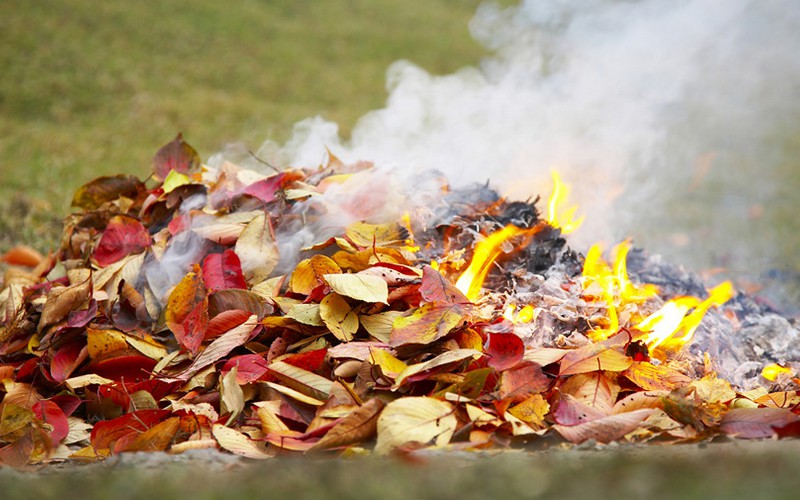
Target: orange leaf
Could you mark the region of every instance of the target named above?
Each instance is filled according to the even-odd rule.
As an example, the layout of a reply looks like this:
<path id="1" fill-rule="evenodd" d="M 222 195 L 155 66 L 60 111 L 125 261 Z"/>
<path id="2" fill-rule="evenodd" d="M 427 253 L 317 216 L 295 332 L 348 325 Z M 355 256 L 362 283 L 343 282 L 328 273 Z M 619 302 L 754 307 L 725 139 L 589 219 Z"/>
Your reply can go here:
<path id="1" fill-rule="evenodd" d="M 379 416 L 385 405 L 383 401 L 377 398 L 373 398 L 335 424 L 314 447 L 318 449 L 326 449 L 352 445 L 367 441 L 373 438 L 377 432 L 377 421 Z"/>
<path id="2" fill-rule="evenodd" d="M 446 335 L 462 323 L 465 313 L 463 306 L 459 305 L 439 305 L 431 303 L 422 306 L 409 315 L 399 317 L 394 320 L 390 341 L 392 345 L 419 344 L 428 344 Z"/>
<path id="3" fill-rule="evenodd" d="M 632 364 L 632 359 L 616 348 L 610 348 L 602 344 L 592 344 L 569 352 L 561 359 L 559 376 L 563 376 L 594 371 L 604 370 L 609 371 L 621 371 L 626 369 Z"/>
<path id="4" fill-rule="evenodd" d="M 323 276 L 326 274 L 336 274 L 342 272 L 341 268 L 329 257 L 322 255 L 315 255 L 308 259 L 304 260 L 297 264 L 292 274 L 289 285 L 291 291 L 305 295 L 310 295 L 313 290 L 319 286 L 325 283 Z"/>

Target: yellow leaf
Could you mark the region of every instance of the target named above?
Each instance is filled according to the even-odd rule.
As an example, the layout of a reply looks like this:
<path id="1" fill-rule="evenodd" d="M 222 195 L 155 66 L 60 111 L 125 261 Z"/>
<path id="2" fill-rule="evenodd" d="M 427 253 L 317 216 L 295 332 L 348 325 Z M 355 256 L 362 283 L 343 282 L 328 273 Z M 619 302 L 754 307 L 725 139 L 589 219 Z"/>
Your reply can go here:
<path id="1" fill-rule="evenodd" d="M 87 327 L 87 350 L 91 359 L 97 361 L 115 356 L 127 350 L 128 346 L 126 339 L 127 336 L 123 333 L 115 330 L 97 330 Z"/>
<path id="2" fill-rule="evenodd" d="M 167 349 L 165 347 L 148 335 L 143 338 L 139 338 L 128 335 L 126 335 L 125 341 L 132 347 L 144 355 L 157 361 L 162 359 L 167 353 Z"/>
<path id="3" fill-rule="evenodd" d="M 482 352 L 470 349 L 455 349 L 441 354 L 426 362 L 414 364 L 409 366 L 396 376 L 395 387 L 400 387 L 405 379 L 419 374 L 455 363 L 459 363 L 467 359 L 474 359 L 481 356 Z"/>
<path id="4" fill-rule="evenodd" d="M 689 377 L 673 369 L 666 365 L 654 365 L 648 362 L 633 362 L 629 368 L 621 374 L 641 388 L 648 391 L 653 390 L 664 390 L 669 391 L 687 384 L 692 380 Z"/>
<path id="5" fill-rule="evenodd" d="M 428 344 L 446 335 L 463 322 L 464 318 L 464 308 L 460 305 L 438 305 L 434 303 L 429 303 L 423 305 L 408 316 L 402 316 L 395 319 L 391 336 L 392 345 L 417 344 Z"/>
<path id="6" fill-rule="evenodd" d="M 400 225 L 395 223 L 381 224 L 371 224 L 363 222 L 356 222 L 347 227 L 345 231 L 346 236 L 354 243 L 360 247 L 364 248 L 368 248 L 374 245 L 379 246 L 389 243 L 402 242 L 408 235 L 407 231 Z"/>
<path id="7" fill-rule="evenodd" d="M 291 318 L 300 323 L 311 326 L 322 326 L 325 324 L 321 317 L 320 313 L 321 309 L 319 304 L 310 303 L 306 304 L 297 304 L 291 308 L 285 317 Z"/>
<path id="8" fill-rule="evenodd" d="M 171 170 L 164 180 L 163 185 L 164 194 L 167 194 L 179 187 L 190 183 L 191 182 L 188 176 L 184 174 L 178 172 L 174 170 Z"/>
<path id="9" fill-rule="evenodd" d="M 319 306 L 319 314 L 322 320 L 328 328 L 337 338 L 343 342 L 348 342 L 352 340 L 359 327 L 358 317 L 348 302 L 340 295 L 336 293 L 331 293 L 322 300 Z"/>
<path id="10" fill-rule="evenodd" d="M 384 303 L 388 304 L 388 286 L 386 282 L 379 277 L 371 275 L 347 274 L 325 274 L 324 278 L 330 286 L 332 290 L 340 294 L 354 299 L 372 303 Z"/>
<path id="11" fill-rule="evenodd" d="M 389 311 L 371 315 L 363 315 L 359 316 L 360 322 L 371 336 L 382 342 L 389 343 L 394 321 L 399 317 L 403 315 L 403 311 Z"/>
<path id="12" fill-rule="evenodd" d="M 271 458 L 273 455 L 267 451 L 265 447 L 258 442 L 252 440 L 244 434 L 220 424 L 214 424 L 212 428 L 212 434 L 222 448 L 237 455 L 255 459 L 264 459 Z"/>
<path id="13" fill-rule="evenodd" d="M 275 361 L 268 366 L 268 369 L 286 385 L 295 390 L 299 391 L 319 400 L 328 400 L 333 382 L 326 378 L 304 369 L 289 364 L 281 361 Z"/>
<path id="14" fill-rule="evenodd" d="M 561 359 L 559 376 L 564 376 L 574 374 L 601 370 L 614 371 L 622 371 L 628 368 L 632 364 L 632 359 L 616 348 L 605 346 L 601 344 L 592 344 L 569 352 Z"/>
<path id="15" fill-rule="evenodd" d="M 221 407 L 220 410 L 223 414 L 230 412 L 229 423 L 235 419 L 244 409 L 245 404 L 243 391 L 236 380 L 238 366 L 234 366 L 228 373 L 221 377 L 219 385 Z"/>
<path id="16" fill-rule="evenodd" d="M 272 235 L 266 213 L 262 213 L 254 218 L 245 228 L 236 243 L 234 250 L 241 262 L 241 269 L 248 284 L 255 285 L 265 280 L 277 265 L 280 257 L 277 245 Z"/>
<path id="17" fill-rule="evenodd" d="M 66 380 L 65 383 L 67 387 L 74 391 L 74 390 L 85 387 L 92 384 L 101 385 L 109 384 L 114 382 L 113 380 L 94 374 L 87 374 L 75 377 Z"/>
<path id="18" fill-rule="evenodd" d="M 379 417 L 377 424 L 377 431 L 378 435 L 375 450 L 376 454 L 386 454 L 398 447 L 412 443 L 441 447 L 448 444 L 457 427 L 457 419 L 451 404 L 429 397 L 403 397 L 388 404 Z"/>
<path id="19" fill-rule="evenodd" d="M 509 409 L 508 413 L 529 425 L 532 429 L 537 430 L 544 428 L 544 418 L 550 410 L 549 404 L 541 394 L 534 394 L 522 402 Z"/>
<path id="20" fill-rule="evenodd" d="M 369 362 L 372 364 L 380 367 L 382 374 L 390 378 L 394 378 L 408 367 L 407 364 L 393 356 L 388 350 L 370 347 L 370 353 Z"/>
<path id="21" fill-rule="evenodd" d="M 731 387 L 730 383 L 725 380 L 717 378 L 713 373 L 705 376 L 699 380 L 693 381 L 688 385 L 694 388 L 696 396 L 702 401 L 712 403 L 723 403 L 731 400 L 735 398 L 736 394 Z"/>
<path id="22" fill-rule="evenodd" d="M 323 276 L 327 274 L 334 274 L 341 273 L 341 268 L 329 257 L 322 255 L 315 255 L 309 259 L 304 260 L 297 264 L 292 274 L 289 285 L 291 291 L 305 295 L 309 295 L 315 288 L 324 283 Z"/>

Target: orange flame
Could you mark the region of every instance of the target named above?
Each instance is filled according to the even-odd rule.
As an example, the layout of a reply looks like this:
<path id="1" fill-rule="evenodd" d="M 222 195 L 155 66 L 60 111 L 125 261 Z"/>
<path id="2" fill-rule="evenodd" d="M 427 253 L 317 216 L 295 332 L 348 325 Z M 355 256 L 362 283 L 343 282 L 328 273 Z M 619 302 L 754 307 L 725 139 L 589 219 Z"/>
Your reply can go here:
<path id="1" fill-rule="evenodd" d="M 548 213 L 547 222 L 553 227 L 560 228 L 563 234 L 568 234 L 578 229 L 584 220 L 586 216 L 581 216 L 575 220 L 575 213 L 579 207 L 575 206 L 561 211 L 561 207 L 567 200 L 569 193 L 569 186 L 563 183 L 560 177 L 556 171 L 552 171 L 553 184 L 553 190 L 548 202 Z"/>
<path id="2" fill-rule="evenodd" d="M 402 225 L 408 232 L 408 237 L 404 240 L 405 245 L 405 249 L 413 253 L 414 253 L 420 250 L 420 247 L 416 244 L 414 235 L 412 227 L 411 216 L 407 210 L 403 215 L 401 219 Z"/>
<path id="3" fill-rule="evenodd" d="M 631 246 L 630 240 L 625 240 L 613 249 L 613 266 L 603 259 L 601 245 L 595 244 L 589 250 L 585 258 L 583 273 L 584 279 L 583 287 L 585 291 L 595 286 L 599 288 L 602 301 L 606 303 L 608 324 L 603 327 L 597 328 L 589 335 L 594 340 L 604 340 L 618 331 L 620 326 L 619 321 L 618 309 L 628 303 L 641 303 L 658 294 L 658 288 L 653 284 L 635 285 L 630 281 L 627 271 L 627 256 Z"/>
<path id="4" fill-rule="evenodd" d="M 538 226 L 528 229 L 520 228 L 513 225 L 508 225 L 502 229 L 494 232 L 476 245 L 472 260 L 466 270 L 459 278 L 456 283 L 456 287 L 471 301 L 476 301 L 479 297 L 482 286 L 493 264 L 503 251 L 504 244 L 516 236 L 531 236 L 541 230 L 543 226 Z"/>
<path id="5" fill-rule="evenodd" d="M 505 308 L 502 315 L 504 319 L 514 324 L 527 323 L 533 322 L 536 318 L 537 313 L 534 307 L 530 304 L 526 305 L 517 312 L 517 305 L 510 303 L 505 306 Z"/>
<path id="6" fill-rule="evenodd" d="M 726 281 L 709 291 L 709 297 L 703 301 L 695 297 L 678 297 L 667 302 L 663 307 L 640 322 L 635 328 L 646 333 L 639 338 L 646 344 L 651 352 L 657 348 L 666 351 L 678 351 L 691 341 L 697 328 L 707 312 L 713 307 L 718 307 L 722 305 L 735 295 L 734 287 L 730 282 Z"/>
<path id="7" fill-rule="evenodd" d="M 787 375 L 791 376 L 794 375 L 794 371 L 791 367 L 786 367 L 776 364 L 769 364 L 763 368 L 761 375 L 764 379 L 774 382 L 782 375 Z"/>

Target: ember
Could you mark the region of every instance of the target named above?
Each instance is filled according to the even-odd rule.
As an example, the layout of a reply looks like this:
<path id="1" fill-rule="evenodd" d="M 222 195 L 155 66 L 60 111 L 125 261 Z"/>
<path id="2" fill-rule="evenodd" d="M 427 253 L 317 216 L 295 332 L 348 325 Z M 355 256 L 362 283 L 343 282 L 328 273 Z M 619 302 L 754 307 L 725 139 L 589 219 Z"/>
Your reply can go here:
<path id="1" fill-rule="evenodd" d="M 128 451 L 171 451 L 215 447 L 252 458 L 268 458 L 282 452 L 407 452 L 426 447 L 469 450 L 522 445 L 556 433 L 568 441 L 688 442 L 726 435 L 747 438 L 795 436 L 800 428 L 794 371 L 789 343 L 759 346 L 764 336 L 747 336 L 757 325 L 786 320 L 760 308 L 726 282 L 706 292 L 695 279 L 645 256 L 627 241 L 616 247 L 612 264 L 603 259 L 601 246 L 593 246 L 583 258 L 567 247 L 562 235 L 578 227 L 574 208 L 561 212 L 567 190 L 556 174 L 546 222 L 533 204 L 505 201 L 487 189 L 469 205 L 457 200 L 462 193 L 440 188 L 422 211 L 409 206 L 393 220 L 378 220 L 375 209 L 397 195 L 382 176 L 378 195 L 369 180 L 379 175 L 369 164 L 346 165 L 333 156 L 319 169 L 286 169 L 268 176 L 227 163 L 217 170 L 202 165 L 196 152 L 179 137 L 158 151 L 150 183 L 125 175 L 96 179 L 77 191 L 59 251 L 45 257 L 21 248 L 9 252 L 0 301 L 0 378 L 4 381 L 0 418 L 0 462 L 16 466 L 67 459 L 89 461 Z M 762 378 L 742 375 L 754 362 Z"/>

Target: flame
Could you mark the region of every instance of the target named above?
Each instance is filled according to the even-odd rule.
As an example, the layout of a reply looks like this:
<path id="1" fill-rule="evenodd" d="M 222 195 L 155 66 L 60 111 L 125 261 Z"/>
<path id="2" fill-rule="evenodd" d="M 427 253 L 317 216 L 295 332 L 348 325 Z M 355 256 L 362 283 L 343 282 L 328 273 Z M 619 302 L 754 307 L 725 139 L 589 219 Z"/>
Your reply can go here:
<path id="1" fill-rule="evenodd" d="M 530 323 L 534 321 L 537 314 L 535 308 L 529 304 L 517 311 L 517 305 L 510 303 L 505 308 L 502 315 L 504 319 L 514 324 L 526 323 Z"/>
<path id="2" fill-rule="evenodd" d="M 569 186 L 563 183 L 559 175 L 556 171 L 552 171 L 553 184 L 553 190 L 548 202 L 548 213 L 547 222 L 553 227 L 560 228 L 563 234 L 568 234 L 578 229 L 586 217 L 582 216 L 576 219 L 574 217 L 578 207 L 574 206 L 561 211 L 561 207 L 567 199 L 569 194 Z"/>
<path id="3" fill-rule="evenodd" d="M 476 244 L 472 260 L 466 270 L 459 278 L 456 283 L 456 287 L 471 301 L 475 301 L 479 298 L 482 285 L 494 262 L 503 252 L 503 245 L 512 238 L 522 235 L 531 236 L 541 230 L 542 226 L 538 225 L 532 228 L 526 229 L 512 225 L 508 225 L 501 229 L 491 234 Z"/>
<path id="4" fill-rule="evenodd" d="M 695 297 L 680 297 L 670 300 L 660 309 L 646 318 L 635 327 L 646 334 L 639 338 L 647 345 L 651 352 L 657 348 L 669 351 L 679 351 L 692 340 L 694 333 L 707 312 L 713 307 L 718 307 L 722 305 L 734 296 L 735 292 L 731 282 L 726 281 L 709 291 L 709 297 L 702 301 Z"/>
<path id="5" fill-rule="evenodd" d="M 411 216 L 407 210 L 403 215 L 401 219 L 402 226 L 406 229 L 408 233 L 408 237 L 404 240 L 405 245 L 405 249 L 413 253 L 419 252 L 420 248 L 416 243 L 412 227 Z"/>
<path id="6" fill-rule="evenodd" d="M 794 370 L 789 367 L 784 367 L 778 364 L 769 364 L 763 368 L 761 375 L 764 379 L 774 382 L 782 375 L 787 375 L 791 376 L 794 375 Z"/>
<path id="7" fill-rule="evenodd" d="M 593 245 L 586 254 L 583 271 L 584 281 L 583 286 L 585 290 L 590 289 L 593 285 L 599 287 L 602 301 L 606 303 L 608 324 L 601 328 L 596 328 L 590 335 L 593 340 L 603 340 L 616 333 L 620 329 L 618 308 L 630 303 L 641 303 L 658 295 L 658 288 L 653 284 L 635 285 L 630 281 L 627 271 L 627 256 L 631 246 L 631 240 L 625 240 L 613 249 L 613 266 L 602 258 L 602 246 L 598 244 Z"/>

